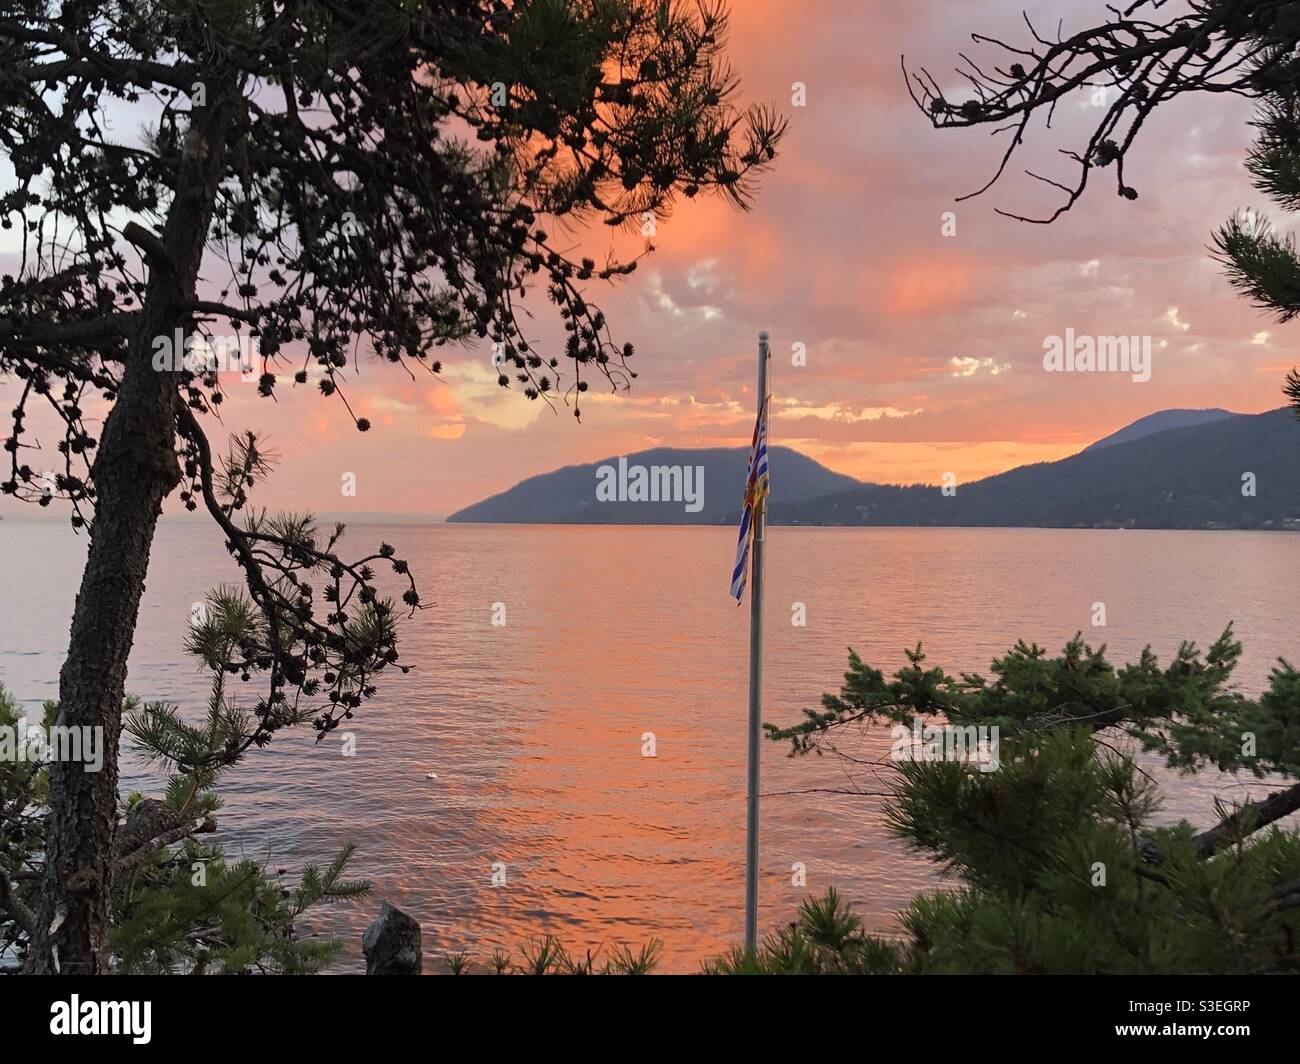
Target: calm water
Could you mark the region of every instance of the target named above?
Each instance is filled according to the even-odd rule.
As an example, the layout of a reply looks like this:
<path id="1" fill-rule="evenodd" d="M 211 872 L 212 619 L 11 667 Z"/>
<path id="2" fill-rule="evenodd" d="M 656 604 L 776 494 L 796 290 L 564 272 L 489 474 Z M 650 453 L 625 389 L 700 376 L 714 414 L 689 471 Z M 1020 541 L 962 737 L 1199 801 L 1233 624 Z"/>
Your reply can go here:
<path id="1" fill-rule="evenodd" d="M 743 879 L 747 616 L 726 595 L 735 537 L 729 528 L 357 526 L 346 537 L 358 555 L 387 539 L 411 562 L 429 609 L 406 624 L 401 651 L 413 672 L 384 679 L 379 697 L 353 721 L 358 756 L 343 758 L 337 734 L 316 747 L 310 737 L 278 739 L 228 776 L 220 828 L 228 848 L 292 870 L 352 839 L 360 848 L 352 870 L 377 884 L 374 897 L 321 913 L 310 929 L 345 936 L 345 969 L 360 966 L 359 934 L 385 898 L 410 911 L 425 928 L 426 971 L 440 970 L 439 951 L 466 948 L 482 964 L 493 950 L 549 930 L 573 949 L 661 938 L 667 970 L 686 970 L 740 938 Z M 1250 533 L 777 528 L 770 538 L 765 720 L 786 723 L 839 684 L 849 644 L 889 672 L 903 663 L 902 648 L 923 640 L 932 660 L 950 670 L 979 669 L 1021 637 L 1056 647 L 1080 628 L 1128 661 L 1149 641 L 1163 658 L 1187 637 L 1205 646 L 1232 620 L 1247 650 L 1238 684 L 1258 692 L 1276 656 L 1295 657 L 1294 604 L 1300 597 L 1300 535 Z M 764 927 L 789 917 L 803 896 L 834 884 L 881 930 L 915 893 L 939 882 L 932 868 L 885 836 L 874 798 L 773 792 L 763 801 L 761 891 Z M 0 621 L 0 680 L 27 703 L 53 697 L 85 544 L 62 525 L 0 522 L 5 582 Z M 192 602 L 237 572 L 207 525 L 164 522 L 155 550 L 127 686 L 141 697 L 201 707 L 207 683 L 179 650 Z M 765 792 L 879 786 L 870 774 L 851 777 L 833 759 L 791 759 L 770 742 L 763 751 Z M 1225 778 L 1174 781 L 1165 815 L 1209 824 L 1214 793 L 1238 799 L 1261 784 Z M 1106 604 L 1108 628 L 1090 629 L 1095 602 Z M 123 784 L 144 789 L 151 781 L 133 764 Z M 790 885 L 795 861 L 807 866 L 807 888 Z M 807 627 L 790 624 L 793 603 L 806 605 Z M 867 739 L 870 754 L 888 750 L 888 733 Z M 656 736 L 657 757 L 642 757 L 644 732 Z M 505 604 L 506 626 L 492 626 L 493 603 Z M 506 885 L 491 885 L 496 862 L 504 863 Z"/>

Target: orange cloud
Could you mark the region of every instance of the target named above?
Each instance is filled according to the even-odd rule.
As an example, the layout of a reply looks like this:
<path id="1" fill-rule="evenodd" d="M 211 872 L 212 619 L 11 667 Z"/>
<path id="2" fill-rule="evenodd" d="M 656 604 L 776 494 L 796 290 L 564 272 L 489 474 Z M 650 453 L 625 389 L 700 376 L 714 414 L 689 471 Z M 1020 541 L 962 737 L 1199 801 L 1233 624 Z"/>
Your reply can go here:
<path id="1" fill-rule="evenodd" d="M 424 404 L 437 415 L 444 417 L 451 417 L 458 416 L 461 412 L 461 405 L 452 387 L 444 383 L 439 382 L 432 385 L 424 392 L 423 397 Z"/>
<path id="2" fill-rule="evenodd" d="M 943 310 L 953 310 L 970 292 L 975 270 L 970 263 L 949 256 L 944 258 L 928 257 L 910 259 L 890 268 L 883 305 L 891 315 L 898 317 L 914 317 Z M 880 280 L 878 275 L 872 274 L 865 278 L 871 296 L 875 296 Z"/>

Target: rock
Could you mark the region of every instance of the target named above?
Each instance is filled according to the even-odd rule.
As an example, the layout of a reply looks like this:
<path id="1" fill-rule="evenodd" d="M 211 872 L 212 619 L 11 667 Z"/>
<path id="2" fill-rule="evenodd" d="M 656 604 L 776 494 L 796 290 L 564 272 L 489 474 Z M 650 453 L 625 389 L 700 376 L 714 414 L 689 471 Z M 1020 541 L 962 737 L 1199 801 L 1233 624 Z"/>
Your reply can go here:
<path id="1" fill-rule="evenodd" d="M 420 975 L 422 970 L 421 929 L 419 923 L 399 909 L 385 902 L 378 917 L 367 929 L 363 937 L 363 953 L 367 959 L 367 975 Z"/>

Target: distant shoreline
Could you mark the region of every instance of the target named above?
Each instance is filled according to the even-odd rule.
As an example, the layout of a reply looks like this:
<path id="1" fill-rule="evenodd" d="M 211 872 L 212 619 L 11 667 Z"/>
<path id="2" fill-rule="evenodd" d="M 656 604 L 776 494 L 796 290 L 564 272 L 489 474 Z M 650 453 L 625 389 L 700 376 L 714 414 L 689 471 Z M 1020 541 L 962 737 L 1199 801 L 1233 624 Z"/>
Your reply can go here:
<path id="1" fill-rule="evenodd" d="M 626 522 L 450 521 L 445 518 L 398 514 L 366 514 L 351 516 L 340 512 L 317 516 L 319 526 L 341 522 L 350 527 L 432 527 L 441 526 L 471 528 L 613 528 L 677 530 L 707 528 L 727 529 L 735 527 L 735 522 L 714 522 L 636 523 Z M 1079 525 L 913 524 L 834 524 L 790 523 L 774 520 L 767 527 L 775 529 L 861 530 L 866 529 L 922 531 L 929 530 L 1064 531 L 1128 532 L 1132 531 L 1300 533 L 1300 520 L 1292 527 L 1121 526 Z M 0 516 L 0 520 L 14 525 L 68 525 L 65 517 L 18 513 Z M 185 515 L 162 515 L 159 524 L 210 527 L 210 522 L 204 517 Z"/>

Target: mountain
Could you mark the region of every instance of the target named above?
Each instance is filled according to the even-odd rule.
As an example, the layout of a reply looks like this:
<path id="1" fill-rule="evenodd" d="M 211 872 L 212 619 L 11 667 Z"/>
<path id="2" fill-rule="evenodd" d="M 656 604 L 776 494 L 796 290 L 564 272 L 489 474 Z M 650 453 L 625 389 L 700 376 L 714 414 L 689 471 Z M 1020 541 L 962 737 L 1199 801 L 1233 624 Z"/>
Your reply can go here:
<path id="1" fill-rule="evenodd" d="M 1239 415 L 1220 410 L 1166 410 L 1143 418 L 1064 460 L 1027 466 L 958 487 L 949 497 L 937 487 L 867 484 L 833 472 L 789 448 L 773 447 L 771 460 L 774 490 L 769 517 L 774 524 L 839 525 L 1150 528 L 1300 528 L 1300 426 L 1286 408 L 1259 415 Z M 726 524 L 736 521 L 749 452 L 745 448 L 696 450 L 662 448 L 539 475 L 448 517 L 454 522 L 618 524 Z M 691 470 L 692 475 L 676 484 L 681 491 L 676 502 L 600 501 L 598 488 L 632 500 L 636 468 L 658 480 L 657 469 Z M 1253 474 L 1255 495 L 1242 495 L 1244 475 Z M 695 467 L 703 467 L 702 491 L 697 491 Z"/>
<path id="2" fill-rule="evenodd" d="M 732 522 L 738 514 L 748 463 L 748 448 L 685 449 L 659 448 L 589 464 L 571 466 L 524 480 L 508 490 L 452 514 L 448 522 L 594 524 L 715 524 Z M 861 482 L 830 470 L 802 454 L 785 447 L 773 447 L 770 453 L 770 465 L 784 499 L 797 504 L 858 487 Z M 675 502 L 644 502 L 635 500 L 636 469 L 644 470 L 646 478 L 668 487 Z M 626 501 L 601 501 L 597 493 L 601 485 Z M 626 471 L 621 479 L 624 490 L 619 493 L 620 461 Z M 677 469 L 675 478 L 655 471 Z M 703 469 L 702 479 L 697 479 L 697 469 Z"/>
<path id="3" fill-rule="evenodd" d="M 1205 409 L 1173 409 L 1161 411 L 1148 415 L 1093 443 L 1085 450 L 1092 450 L 1127 442 L 1168 429 L 1194 426 L 1235 416 L 1232 412 L 1217 408 Z"/>
<path id="4" fill-rule="evenodd" d="M 1300 528 L 1300 428 L 1288 408 L 1257 415 L 1232 415 L 1178 428 L 1168 428 L 1081 452 L 1063 460 L 1026 466 L 970 484 L 958 485 L 954 495 L 944 496 L 938 487 L 863 485 L 853 490 L 806 502 L 774 501 L 771 516 L 774 523 L 829 525 L 893 525 L 1140 528 Z M 1246 474 L 1253 475 L 1254 495 L 1242 495 Z"/>

